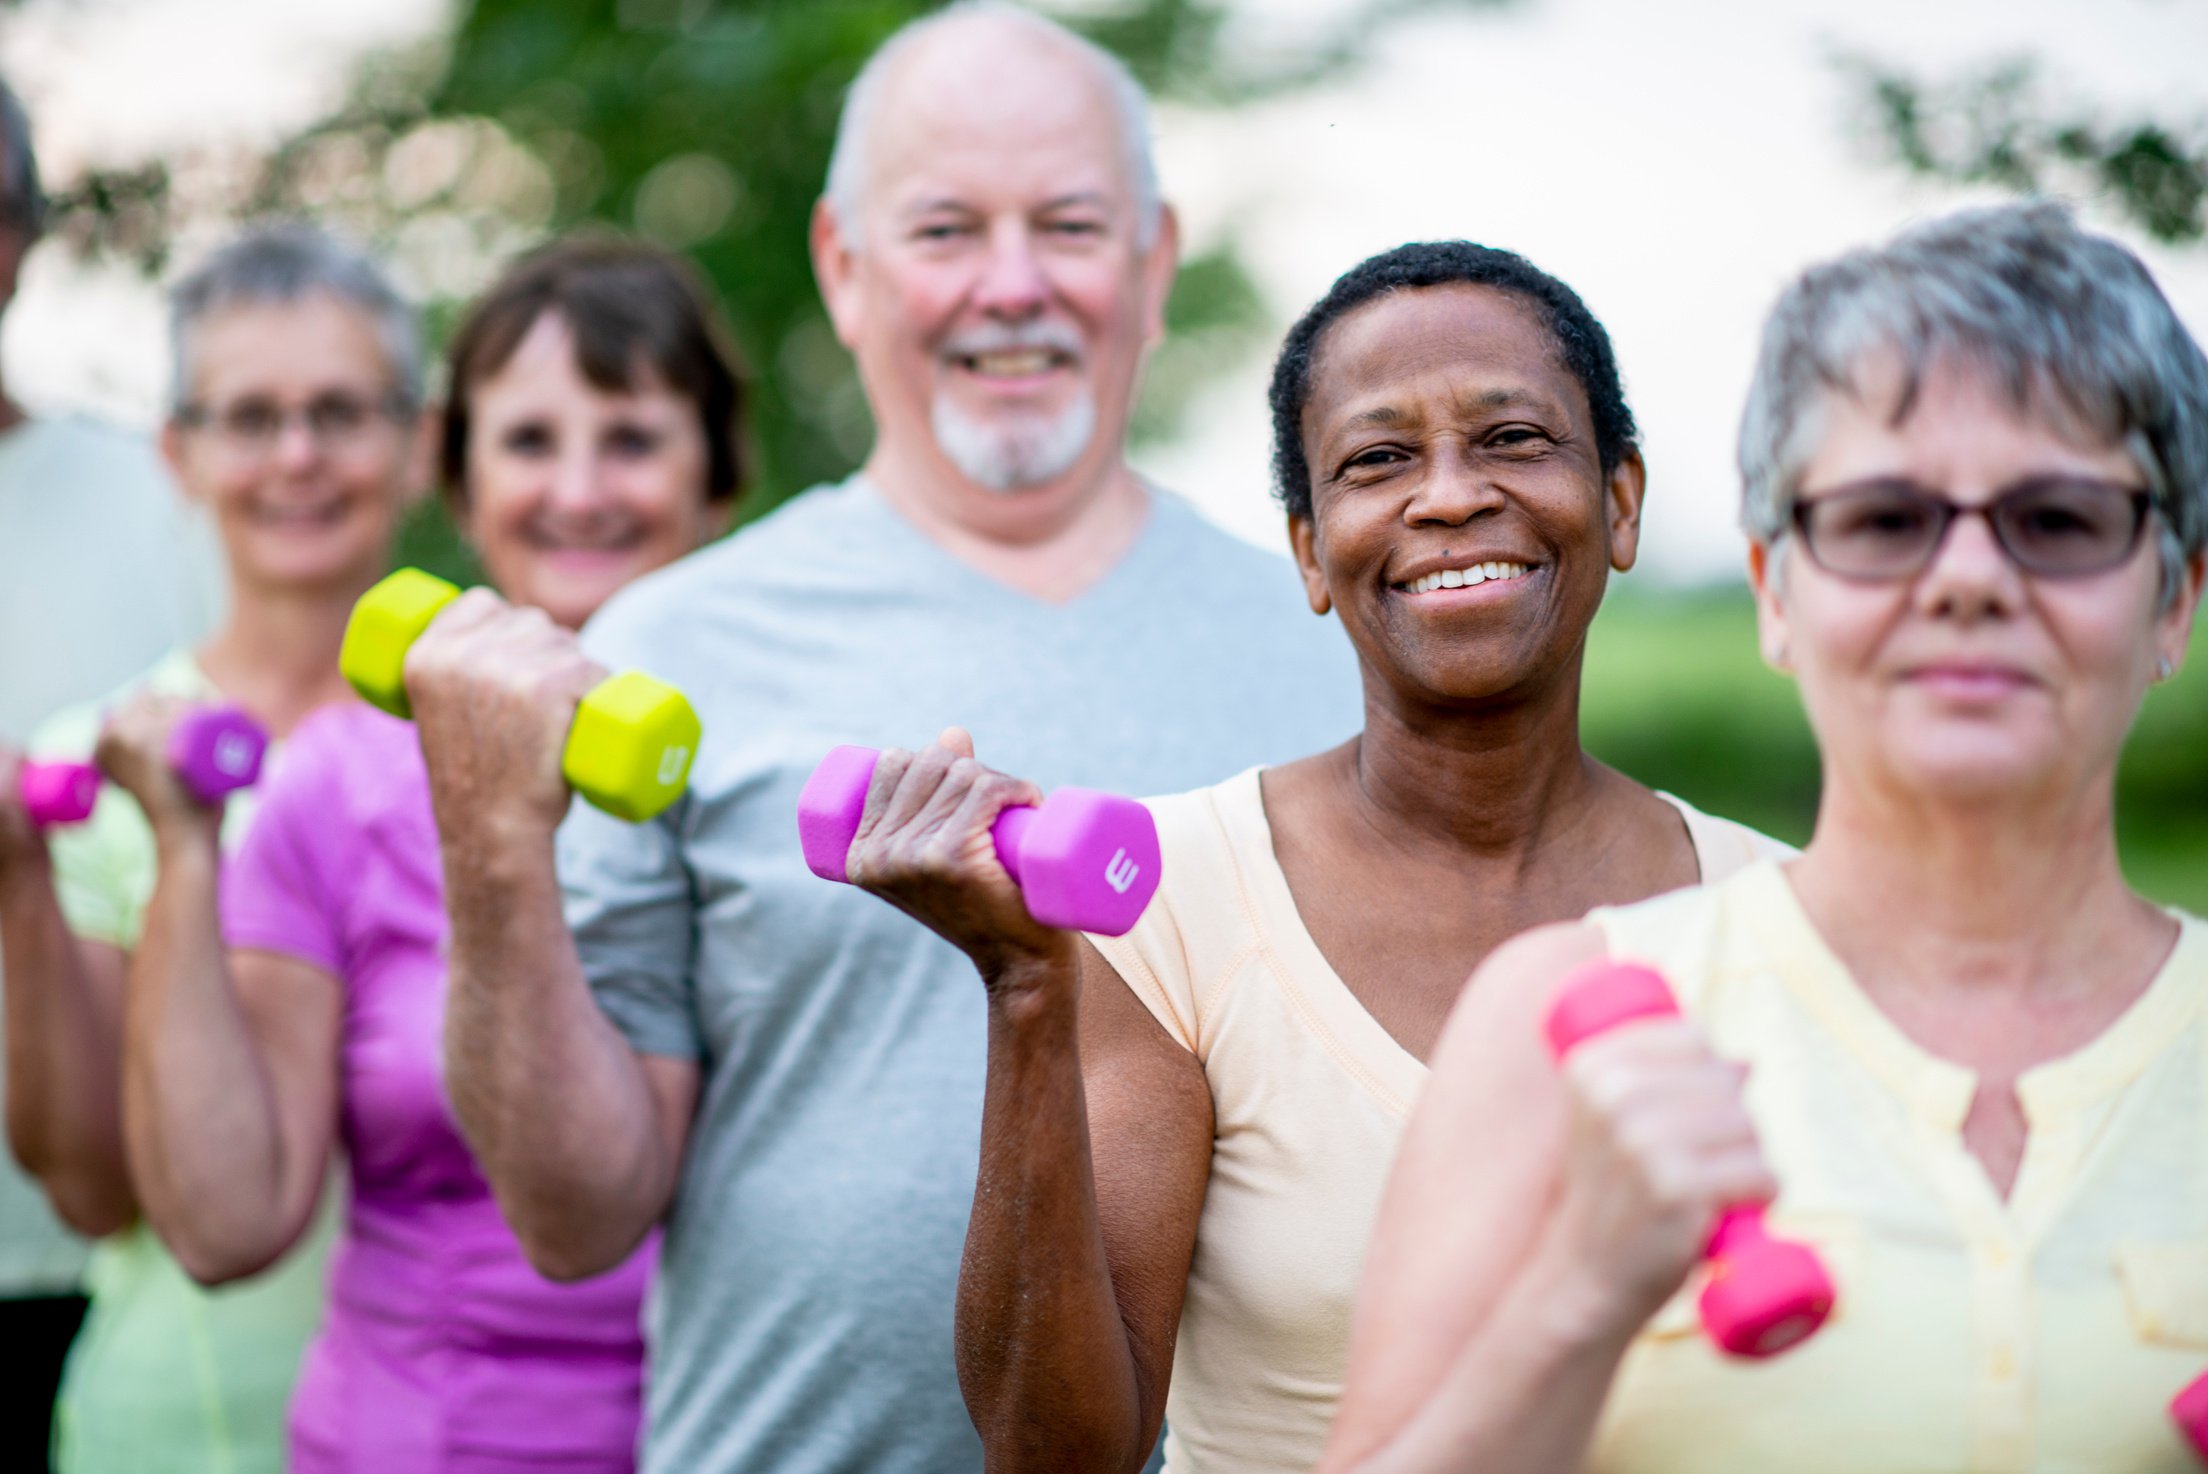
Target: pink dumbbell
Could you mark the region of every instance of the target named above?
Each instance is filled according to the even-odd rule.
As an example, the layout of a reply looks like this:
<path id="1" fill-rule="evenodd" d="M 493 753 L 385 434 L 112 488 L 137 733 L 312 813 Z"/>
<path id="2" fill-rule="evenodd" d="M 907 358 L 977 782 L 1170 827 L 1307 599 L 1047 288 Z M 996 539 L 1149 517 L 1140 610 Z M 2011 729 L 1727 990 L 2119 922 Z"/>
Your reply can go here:
<path id="1" fill-rule="evenodd" d="M 1064 787 L 1051 794 L 1041 806 L 1004 809 L 991 829 L 997 856 L 1022 891 L 1030 915 L 1044 925 L 1118 936 L 1131 929 L 1156 890 L 1161 866 L 1155 824 L 1148 810 L 1137 801 L 1082 788 Z M 845 861 L 859 824 L 879 751 L 840 745 L 820 763 L 800 794 L 798 813 L 801 844 L 809 868 L 824 879 L 848 883 Z"/>
<path id="2" fill-rule="evenodd" d="M 94 810 L 101 779 L 97 768 L 88 762 L 25 762 L 19 772 L 18 794 L 33 825 L 43 828 L 86 820 Z"/>
<path id="3" fill-rule="evenodd" d="M 1814 1252 L 1807 1246 L 1768 1235 L 1761 1205 L 1741 1205 L 1723 1211 L 1703 1251 L 1710 1274 L 1698 1301 L 1702 1325 L 1713 1343 L 1730 1355 L 1755 1358 L 1770 1357 L 1806 1339 L 1824 1323 L 1836 1298 L 1831 1278 Z M 1678 1016 L 1677 1002 L 1663 976 L 1646 967 L 1601 960 L 1585 965 L 1568 980 L 1548 1016 L 1546 1034 L 1553 1053 L 1560 1059 L 1582 1041 L 1637 1021 Z"/>
<path id="4" fill-rule="evenodd" d="M 229 793 L 257 781 L 268 741 L 260 726 L 234 706 L 196 707 L 181 716 L 172 731 L 165 751 L 169 765 L 202 803 L 215 804 Z M 18 788 L 30 818 L 41 827 L 78 822 L 90 817 L 101 777 L 92 764 L 79 762 L 25 763 Z"/>
<path id="5" fill-rule="evenodd" d="M 2204 1464 L 2208 1464 L 2208 1373 L 2204 1373 L 2185 1388 L 2171 1401 L 2169 1411 L 2189 1445 Z"/>

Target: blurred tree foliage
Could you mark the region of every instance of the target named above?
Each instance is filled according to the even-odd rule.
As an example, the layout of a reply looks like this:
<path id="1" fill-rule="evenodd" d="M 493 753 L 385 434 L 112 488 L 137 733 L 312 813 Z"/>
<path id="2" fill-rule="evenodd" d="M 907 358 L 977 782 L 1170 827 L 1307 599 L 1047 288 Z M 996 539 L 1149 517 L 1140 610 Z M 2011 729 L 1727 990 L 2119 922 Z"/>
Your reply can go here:
<path id="1" fill-rule="evenodd" d="M 374 58 L 344 108 L 265 155 L 161 160 L 98 172 L 56 195 L 57 231 L 84 253 L 121 256 L 157 271 L 181 231 L 270 212 L 303 212 L 344 225 L 378 244 L 423 291 L 440 331 L 506 255 L 550 233 L 589 222 L 613 223 L 690 254 L 711 280 L 755 372 L 753 433 L 760 476 L 745 511 L 754 516 L 807 485 L 844 475 L 865 454 L 872 432 L 853 369 L 822 314 L 805 248 L 808 215 L 820 191 L 843 94 L 865 57 L 895 28 L 937 6 L 911 0 L 473 0 L 447 35 L 408 52 Z M 1501 3 L 1505 0 L 1346 0 L 1329 26 L 1285 42 L 1253 7 L 1219 0 L 1068 0 L 1047 9 L 1121 56 L 1162 101 L 1228 107 L 1338 78 L 1356 66 L 1385 25 L 1418 12 Z M 1170 336 L 1153 358 L 1136 434 L 1164 434 L 1196 385 L 1249 347 L 1267 316 L 1230 237 L 1185 263 L 1169 308 Z M 432 508 L 409 534 L 406 556 L 460 577 L 472 572 L 441 514 Z"/>
<path id="2" fill-rule="evenodd" d="M 1797 844 L 1808 839 L 1816 813 L 1820 773 L 1816 748 L 1792 681 L 1765 668 L 1758 653 L 1752 597 L 1739 585 L 1658 593 L 1615 581 L 1590 634 L 1583 684 L 1583 733 L 1590 752 L 1648 784 Z M 2196 658 L 2172 680 L 2151 689 L 2126 744 L 2117 784 L 2117 827 L 2121 861 L 2132 884 L 2157 901 L 2208 916 L 2208 762 L 2203 761 L 2203 738 L 2208 735 L 2208 661 Z"/>
<path id="3" fill-rule="evenodd" d="M 1915 173 L 1952 182 L 1989 184 L 2020 193 L 2071 193 L 2102 198 L 2154 238 L 2172 244 L 2198 243 L 2208 232 L 2208 118 L 2111 120 L 2056 98 L 2031 59 L 2010 59 L 1942 82 L 1928 82 L 1858 56 L 1839 63 L 1854 81 L 1873 133 L 1888 156 Z"/>

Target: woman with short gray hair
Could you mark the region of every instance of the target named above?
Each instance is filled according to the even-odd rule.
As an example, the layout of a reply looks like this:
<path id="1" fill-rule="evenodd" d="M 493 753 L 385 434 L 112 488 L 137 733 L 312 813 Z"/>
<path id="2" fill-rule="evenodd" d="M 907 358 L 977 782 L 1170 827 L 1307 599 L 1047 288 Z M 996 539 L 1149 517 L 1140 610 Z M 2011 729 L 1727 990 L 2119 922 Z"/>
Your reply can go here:
<path id="1" fill-rule="evenodd" d="M 98 1241 L 86 1278 L 91 1308 L 70 1353 L 55 1410 L 54 1463 L 60 1474 L 148 1474 L 225 1469 L 235 1474 L 273 1474 L 283 1466 L 284 1416 L 305 1345 L 321 1316 L 327 1225 L 308 1235 L 300 1253 L 247 1282 L 213 1292 L 196 1285 L 152 1229 L 123 1139 L 120 1070 L 129 969 L 160 940 L 148 923 L 163 846 L 132 794 L 108 790 L 87 823 L 41 835 L 17 801 L 17 754 L 0 747 L 0 938 L 5 950 L 9 1145 L 68 1224 Z M 363 250 L 308 224 L 282 221 L 246 229 L 182 278 L 171 291 L 172 398 L 161 447 L 180 488 L 216 528 L 228 577 L 228 615 L 205 644 L 174 649 L 107 699 L 56 715 L 32 740 L 44 756 L 84 758 L 107 720 L 146 703 L 237 703 L 282 739 L 313 710 L 349 695 L 336 667 L 340 633 L 353 602 L 386 568 L 403 514 L 426 489 L 420 336 L 412 310 Z M 221 841 L 234 846 L 250 822 L 254 795 L 245 791 L 220 814 Z"/>
<path id="2" fill-rule="evenodd" d="M 1361 1292 L 1349 1383 L 1324 1469 L 1614 1471 L 2176 1470 L 2193 1466 L 2172 1399 L 2208 1362 L 2208 923 L 2151 904 L 2124 884 L 2112 822 L 2115 768 L 2144 692 L 2181 662 L 2202 588 L 2208 520 L 2208 363 L 2135 256 L 2047 204 L 1957 213 L 1807 272 L 1771 315 L 1741 437 L 1746 522 L 1765 658 L 1796 676 L 1825 764 L 1816 832 L 1801 858 L 1520 937 L 1481 966 L 1449 1025 L 1392 1179 Z M 1768 1361 L 1727 1361 L 1695 1331 L 1703 1255 L 1722 1212 L 1754 1203 L 1820 1258 L 1839 1299 L 1823 1329 Z M 1686 1018 L 1641 1019 L 1551 1057 L 1543 1032 L 1568 982 L 1612 958 L 1658 969 Z"/>

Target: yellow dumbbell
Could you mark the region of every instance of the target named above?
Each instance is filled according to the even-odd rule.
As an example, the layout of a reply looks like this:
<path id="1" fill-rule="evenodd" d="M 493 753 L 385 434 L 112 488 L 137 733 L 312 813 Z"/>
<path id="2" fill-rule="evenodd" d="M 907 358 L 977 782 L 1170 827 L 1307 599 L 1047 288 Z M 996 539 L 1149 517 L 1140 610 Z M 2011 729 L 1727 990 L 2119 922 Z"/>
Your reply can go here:
<path id="1" fill-rule="evenodd" d="M 563 751 L 561 771 L 573 789 L 594 806 L 632 823 L 648 819 L 666 809 L 684 789 L 701 733 L 700 720 L 680 690 L 633 670 L 609 677 L 580 700 Z M 419 570 L 406 567 L 388 576 L 362 596 L 349 618 L 340 653 L 340 672 L 369 703 L 404 720 L 412 717 L 402 675 L 406 652 L 439 612 L 462 592 L 456 585 Z"/>

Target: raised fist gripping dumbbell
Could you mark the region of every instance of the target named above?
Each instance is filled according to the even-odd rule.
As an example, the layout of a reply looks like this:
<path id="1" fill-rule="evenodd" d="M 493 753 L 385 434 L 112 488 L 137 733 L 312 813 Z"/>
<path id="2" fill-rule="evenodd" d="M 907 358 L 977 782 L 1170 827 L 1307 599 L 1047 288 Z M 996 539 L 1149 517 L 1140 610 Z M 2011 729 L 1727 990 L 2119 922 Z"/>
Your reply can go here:
<path id="1" fill-rule="evenodd" d="M 1700 1319 L 1709 1338 L 1727 1354 L 1755 1359 L 1775 1355 L 1808 1338 L 1824 1324 L 1836 1298 L 1832 1280 L 1812 1249 L 1768 1234 L 1761 1205 L 1738 1205 L 1723 1212 L 1703 1249 L 1709 1275 L 1699 1300 Z M 1678 1016 L 1678 1004 L 1663 976 L 1646 967 L 1599 960 L 1581 968 L 1566 981 L 1547 1018 L 1545 1030 L 1552 1052 L 1560 1060 L 1586 1040 L 1639 1022 Z"/>
<path id="2" fill-rule="evenodd" d="M 189 793 L 202 804 L 217 805 L 230 793 L 253 784 L 258 778 L 269 740 L 264 730 L 234 705 L 191 707 L 176 719 L 164 748 L 167 763 Z M 18 792 L 29 818 L 41 828 L 80 822 L 92 815 L 101 782 L 100 769 L 86 761 L 26 762 L 19 773 Z"/>
<path id="3" fill-rule="evenodd" d="M 684 790 L 701 734 L 700 722 L 684 694 L 663 682 L 633 671 L 607 677 L 578 699 L 562 750 L 560 772 L 574 792 L 609 814 L 635 823 L 665 811 Z M 340 669 L 350 684 L 370 703 L 402 720 L 413 717 L 404 676 L 408 650 L 461 592 L 457 586 L 416 569 L 401 569 L 374 586 L 354 607 L 340 651 Z"/>
<path id="4" fill-rule="evenodd" d="M 1051 793 L 1042 805 L 1008 807 L 995 819 L 991 833 L 999 861 L 1018 886 L 1030 916 L 1041 925 L 1116 936 L 1131 930 L 1157 888 L 1161 865 L 1154 819 L 1140 802 L 1084 788 L 1066 787 Z M 846 858 L 861 821 L 879 750 L 841 745 L 826 755 L 801 792 L 798 813 L 801 842 L 808 867 L 822 878 L 847 884 Z"/>

